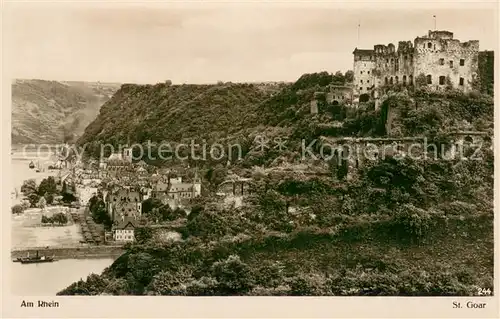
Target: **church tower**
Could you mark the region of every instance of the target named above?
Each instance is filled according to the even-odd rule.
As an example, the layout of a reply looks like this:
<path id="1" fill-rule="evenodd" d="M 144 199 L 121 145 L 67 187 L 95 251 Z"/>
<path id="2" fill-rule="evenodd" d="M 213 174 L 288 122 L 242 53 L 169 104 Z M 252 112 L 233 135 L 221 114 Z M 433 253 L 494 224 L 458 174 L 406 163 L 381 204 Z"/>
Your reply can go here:
<path id="1" fill-rule="evenodd" d="M 197 197 L 201 195 L 201 178 L 199 178 L 198 173 L 196 170 L 195 176 L 193 180 L 193 187 L 194 197 Z"/>

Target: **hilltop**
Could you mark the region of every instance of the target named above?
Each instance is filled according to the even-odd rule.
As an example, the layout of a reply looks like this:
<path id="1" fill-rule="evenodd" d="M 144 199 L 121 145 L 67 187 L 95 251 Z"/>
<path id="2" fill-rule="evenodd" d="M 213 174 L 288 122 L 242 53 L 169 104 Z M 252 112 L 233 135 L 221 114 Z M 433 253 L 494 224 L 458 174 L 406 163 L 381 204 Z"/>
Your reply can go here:
<path id="1" fill-rule="evenodd" d="M 12 85 L 12 121 L 11 144 L 18 144 L 61 143 L 65 141 L 72 142 L 82 134 L 86 126 L 98 115 L 100 106 L 110 98 L 119 87 L 119 84 L 92 82 L 69 82 L 38 80 L 15 80 Z"/>

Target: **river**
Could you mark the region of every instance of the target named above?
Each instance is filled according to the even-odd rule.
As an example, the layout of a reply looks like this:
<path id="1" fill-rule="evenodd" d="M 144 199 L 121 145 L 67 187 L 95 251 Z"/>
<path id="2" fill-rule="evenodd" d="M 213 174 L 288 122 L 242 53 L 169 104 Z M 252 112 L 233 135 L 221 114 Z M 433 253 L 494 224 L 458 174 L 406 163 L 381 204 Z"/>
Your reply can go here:
<path id="1" fill-rule="evenodd" d="M 86 279 L 87 276 L 92 273 L 100 274 L 104 269 L 112 264 L 113 259 L 106 258 L 104 259 L 66 259 L 57 261 L 52 263 L 30 264 L 23 264 L 15 262 L 10 263 L 11 267 L 10 277 L 12 293 L 16 295 L 39 296 L 53 296 L 60 291 L 79 279 Z M 44 178 L 51 175 L 57 174 L 57 172 L 47 172 L 38 173 L 33 169 L 28 168 L 30 161 L 40 161 L 40 165 L 46 167 L 50 162 L 47 152 L 41 153 L 37 157 L 35 152 L 15 152 L 11 156 L 11 168 L 12 166 L 11 187 L 12 191 L 17 188 L 19 192 L 23 181 L 32 178 L 36 179 L 38 184 Z M 13 203 L 15 202 L 15 198 L 13 198 Z"/>
<path id="2" fill-rule="evenodd" d="M 51 263 L 29 264 L 23 264 L 16 262 L 12 262 L 11 274 L 10 278 L 11 282 L 11 293 L 18 296 L 54 296 L 59 292 L 71 284 L 81 279 L 85 280 L 87 276 L 93 273 L 99 274 L 113 263 L 113 259 L 64 259 Z"/>

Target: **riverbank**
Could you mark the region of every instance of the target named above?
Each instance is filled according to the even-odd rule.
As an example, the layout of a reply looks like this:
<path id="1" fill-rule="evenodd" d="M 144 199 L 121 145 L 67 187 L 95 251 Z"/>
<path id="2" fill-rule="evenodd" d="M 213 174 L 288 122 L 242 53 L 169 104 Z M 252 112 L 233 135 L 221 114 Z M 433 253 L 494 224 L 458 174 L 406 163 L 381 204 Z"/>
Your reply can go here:
<path id="1" fill-rule="evenodd" d="M 27 255 L 34 256 L 38 250 L 40 255 L 53 256 L 54 258 L 59 260 L 64 259 L 99 259 L 108 258 L 115 259 L 125 252 L 122 245 L 103 245 L 101 246 L 92 246 L 70 247 L 38 247 L 18 249 L 11 251 L 11 258 L 15 259 L 19 257 L 26 257 Z"/>
<path id="2" fill-rule="evenodd" d="M 64 207 L 47 207 L 44 212 L 37 208 L 30 209 L 19 215 L 12 215 L 11 219 L 12 239 L 11 248 L 16 250 L 21 249 L 28 249 L 32 247 L 77 247 L 83 239 L 82 232 L 79 225 L 70 218 L 66 225 L 48 225 L 42 226 L 41 219 L 43 215 L 52 216 L 52 214 L 68 210 Z M 69 211 L 74 213 L 74 210 Z"/>

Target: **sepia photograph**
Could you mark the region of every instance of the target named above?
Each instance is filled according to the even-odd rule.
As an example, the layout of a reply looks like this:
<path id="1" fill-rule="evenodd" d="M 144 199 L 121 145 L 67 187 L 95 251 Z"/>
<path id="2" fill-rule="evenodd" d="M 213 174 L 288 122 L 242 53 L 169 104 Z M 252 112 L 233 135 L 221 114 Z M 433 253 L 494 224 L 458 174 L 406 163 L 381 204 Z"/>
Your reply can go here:
<path id="1" fill-rule="evenodd" d="M 362 306 L 367 297 L 449 297 L 444 308 L 463 318 L 465 313 L 480 317 L 498 310 L 495 287 L 494 172 L 495 57 L 498 46 L 497 2 L 407 5 L 403 3 L 351 4 L 344 2 L 164 2 L 83 3 L 79 2 L 8 2 L 2 8 L 4 101 L 2 123 L 10 123 L 5 133 L 2 166 L 5 198 L 4 231 L 4 291 L 17 299 L 9 307 L 20 313 L 62 308 L 77 297 L 113 297 L 117 305 L 129 303 L 131 297 L 144 296 L 161 304 L 169 296 L 188 297 L 273 297 L 295 303 L 290 297 L 347 297 Z"/>

